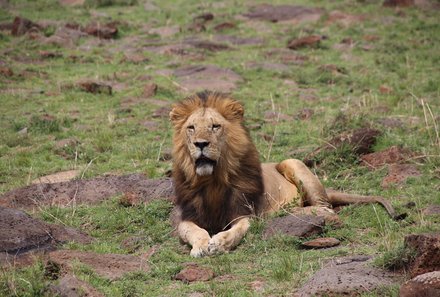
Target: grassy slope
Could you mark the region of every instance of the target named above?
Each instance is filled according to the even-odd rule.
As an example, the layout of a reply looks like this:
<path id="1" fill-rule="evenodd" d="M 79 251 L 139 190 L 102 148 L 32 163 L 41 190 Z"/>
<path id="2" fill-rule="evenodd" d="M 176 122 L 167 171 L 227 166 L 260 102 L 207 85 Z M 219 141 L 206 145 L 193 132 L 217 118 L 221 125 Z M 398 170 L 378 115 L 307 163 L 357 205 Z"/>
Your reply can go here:
<path id="1" fill-rule="evenodd" d="M 146 39 L 152 37 L 140 31 L 145 22 L 155 26 L 170 24 L 184 26 L 190 23 L 194 15 L 208 10 L 216 14 L 215 24 L 228 19 L 237 22 L 238 28 L 226 33 L 249 37 L 261 36 L 267 40 L 264 48 L 249 46 L 234 50 L 207 55 L 206 62 L 233 69 L 246 79 L 233 94 L 246 105 L 248 123 L 262 122 L 265 112 L 273 107 L 293 116 L 304 107 L 314 108 L 315 114 L 310 120 L 282 122 L 278 125 L 263 124 L 262 133 L 276 136 L 272 144 L 265 141 L 256 130 L 252 135 L 264 160 L 278 161 L 289 155 L 301 158 L 305 153 L 292 153 L 296 148 L 309 150 L 333 134 L 332 130 L 340 128 L 333 120 L 342 113 L 348 118 L 343 127 L 373 126 L 385 130 L 374 149 L 380 150 L 393 145 L 400 145 L 427 156 L 423 162 L 417 161 L 423 177 L 409 180 L 402 188 L 381 189 L 380 183 L 387 170 L 370 171 L 359 166 L 348 152 L 333 153 L 317 172 L 324 179 L 327 186 L 360 193 L 379 194 L 389 198 L 398 209 L 410 200 L 418 203 L 407 220 L 398 223 L 390 220 L 381 208 L 370 206 L 345 208 L 341 215 L 345 225 L 342 229 L 326 231 L 325 236 L 333 236 L 342 240 L 341 248 L 325 251 L 304 251 L 297 248 L 300 242 L 281 237 L 261 242 L 261 232 L 265 222 L 255 221 L 251 230 L 237 250 L 230 254 L 195 260 L 188 257 L 188 250 L 170 235 L 171 229 L 167 219 L 170 205 L 160 201 L 144 207 L 123 208 L 116 203 L 118 197 L 99 206 L 70 209 L 49 208 L 37 215 L 48 221 L 59 220 L 68 225 L 80 228 L 99 239 L 95 244 L 86 247 L 73 245 L 69 247 L 100 252 L 129 253 L 121 245 L 122 240 L 131 236 L 145 236 L 145 242 L 137 253 L 141 253 L 158 244 L 162 247 L 150 260 L 152 272 L 144 274 L 132 274 L 119 281 L 109 282 L 92 273 L 85 267 L 77 267 L 77 275 L 110 296 L 145 296 L 166 295 L 177 296 L 192 292 L 224 296 L 246 296 L 255 294 L 247 284 L 257 279 L 265 280 L 265 295 L 281 295 L 299 286 L 319 268 L 323 259 L 338 256 L 362 253 L 382 255 L 380 264 L 393 258 L 405 234 L 439 229 L 437 220 L 423 216 L 419 210 L 430 204 L 439 203 L 439 151 L 433 119 L 425 114 L 420 100 L 429 105 L 435 118 L 439 113 L 440 73 L 439 69 L 440 29 L 437 12 L 405 9 L 402 14 L 381 7 L 381 1 L 362 3 L 351 1 L 312 1 L 313 6 L 367 16 L 366 20 L 347 28 L 336 24 L 327 26 L 324 19 L 317 23 L 294 26 L 266 23 L 269 33 L 233 19 L 233 15 L 245 12 L 248 6 L 233 0 L 220 7 L 212 2 L 185 1 L 157 2 L 160 11 L 146 12 L 141 5 L 102 7 L 95 9 L 129 25 L 121 27 L 120 38 L 139 35 Z M 166 68 L 171 58 L 147 53 L 150 62 L 139 65 L 122 61 L 122 53 L 110 53 L 101 47 L 88 51 L 58 48 L 40 44 L 25 37 L 15 37 L 0 33 L 0 48 L 4 49 L 0 58 L 17 74 L 10 78 L 0 77 L 0 193 L 25 185 L 35 177 L 73 168 L 84 168 L 92 161 L 85 174 L 86 178 L 107 173 L 145 172 L 152 177 L 162 176 L 171 163 L 157 161 L 160 149 L 171 146 L 170 127 L 167 119 L 158 119 L 159 129 L 152 132 L 140 125 L 157 107 L 147 103 L 135 105 L 129 115 L 120 106 L 121 100 L 141 94 L 144 83 L 136 79 L 139 75 L 150 74 L 159 86 L 157 98 L 174 102 L 182 97 L 170 80 L 156 75 L 155 70 Z M 288 39 L 310 33 L 328 35 L 319 48 L 299 50 L 310 59 L 286 73 L 249 69 L 247 62 L 265 60 L 264 49 L 284 47 Z M 0 20 L 11 20 L 16 14 L 33 19 L 72 20 L 85 24 L 91 19 L 89 11 L 82 8 L 63 8 L 54 1 L 12 1 L 12 9 L 0 11 Z M 0 295 L 42 296 L 46 285 L 41 264 L 31 268 L 0 275 Z M 194 261 L 213 268 L 218 275 L 231 274 L 233 279 L 225 281 L 218 280 L 187 285 L 170 280 L 187 261 Z M 112 79 L 115 72 L 128 87 L 112 96 L 94 95 L 63 87 L 84 78 Z M 282 82 L 286 79 L 296 81 L 300 87 L 314 89 L 320 99 L 312 102 L 298 100 L 298 94 Z M 77 148 L 66 148 L 67 158 L 62 158 L 54 147 L 56 140 L 74 137 L 81 143 Z M 332 47 L 347 36 L 359 44 L 347 56 Z M 377 120 L 387 116 L 399 117 L 404 124 L 401 128 L 387 129 L 380 126 Z M 62 53 L 64 57 L 30 63 L 40 50 L 54 50 Z M 318 69 L 323 64 L 335 64 L 345 69 L 347 75 L 335 76 Z M 372 42 L 374 50 L 361 50 L 365 35 L 375 35 L 379 40 Z M 46 113 L 56 117 L 49 125 L 39 118 Z M 378 90 L 382 84 L 394 89 L 390 94 L 383 94 Z M 215 33 L 208 24 L 208 30 L 201 34 L 208 38 Z M 174 64 L 183 65 L 190 63 L 172 57 Z M 29 134 L 22 136 L 16 133 L 26 126 Z M 80 62 L 73 62 L 66 58 L 73 55 L 80 57 Z M 24 71 L 32 72 L 25 78 L 16 75 Z M 385 295 L 396 295 L 396 288 L 391 288 Z M 376 111 L 382 106 L 388 107 L 388 112 Z M 175 37 L 182 38 L 191 33 L 183 32 Z"/>

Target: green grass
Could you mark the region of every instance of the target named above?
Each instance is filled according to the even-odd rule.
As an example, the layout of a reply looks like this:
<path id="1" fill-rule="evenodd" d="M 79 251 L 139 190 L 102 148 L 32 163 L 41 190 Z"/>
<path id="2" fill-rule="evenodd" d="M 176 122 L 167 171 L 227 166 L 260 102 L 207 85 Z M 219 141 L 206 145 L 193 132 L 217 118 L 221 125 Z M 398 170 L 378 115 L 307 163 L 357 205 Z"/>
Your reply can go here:
<path id="1" fill-rule="evenodd" d="M 24 36 L 15 38 L 5 31 L 0 32 L 0 60 L 15 73 L 11 77 L 0 75 L 0 193 L 24 186 L 37 177 L 74 168 L 86 168 L 85 179 L 106 174 L 146 173 L 151 178 L 162 177 L 172 164 L 160 160 L 161 151 L 171 148 L 171 127 L 167 118 L 151 118 L 152 113 L 159 107 L 145 99 L 126 107 L 123 103 L 141 96 L 145 82 L 140 77 L 149 75 L 159 88 L 155 98 L 172 104 L 184 96 L 170 79 L 156 74 L 158 70 L 203 63 L 231 68 L 245 79 L 232 94 L 246 105 L 246 124 L 261 124 L 261 129 L 252 130 L 251 134 L 263 161 L 279 161 L 287 157 L 301 158 L 340 132 L 359 127 L 373 127 L 383 131 L 374 148 L 375 152 L 397 144 L 425 157 L 410 161 L 418 165 L 422 176 L 408 180 L 403 186 L 382 189 L 380 185 L 387 169 L 371 171 L 361 165 L 348 147 L 319 155 L 322 165 L 315 171 L 328 187 L 364 194 L 381 195 L 389 199 L 399 212 L 408 212 L 408 218 L 400 222 L 392 221 L 380 206 L 353 206 L 342 209 L 341 216 L 344 226 L 338 229 L 327 228 L 322 236 L 332 236 L 341 240 L 341 246 L 335 249 L 320 251 L 300 249 L 301 240 L 278 236 L 269 240 L 261 240 L 265 220 L 254 220 L 244 240 L 232 253 L 199 259 L 190 258 L 188 248 L 180 244 L 168 219 L 172 205 L 161 200 L 145 206 L 123 207 L 118 202 L 119 196 L 95 206 L 77 206 L 65 209 L 48 207 L 34 215 L 52 223 L 61 223 L 83 230 L 97 239 L 92 245 L 67 244 L 66 248 L 106 253 L 141 254 L 157 244 L 161 248 L 148 260 L 152 270 L 147 273 L 134 273 L 112 282 L 97 276 L 89 267 L 75 265 L 75 274 L 108 296 L 180 296 L 198 292 L 206 296 L 285 296 L 300 286 L 320 267 L 323 259 L 354 254 L 378 255 L 377 266 L 396 268 L 412 254 L 401 247 L 406 234 L 439 230 L 438 218 L 423 215 L 422 208 L 432 204 L 440 204 L 438 181 L 440 164 L 439 122 L 440 72 L 440 27 L 436 11 L 411 8 L 399 12 L 381 7 L 382 1 L 296 1 L 303 4 L 365 16 L 365 20 L 347 27 L 336 23 L 327 25 L 325 16 L 317 22 L 293 25 L 265 22 L 261 28 L 233 16 L 247 12 L 249 6 L 238 1 L 226 1 L 224 6 L 212 1 L 156 1 L 157 11 L 144 10 L 144 1 L 120 0 L 87 0 L 84 7 L 63 7 L 56 0 L 34 1 L 16 0 L 0 11 L 0 21 L 11 21 L 17 14 L 32 20 L 70 21 L 85 25 L 96 19 L 105 22 L 112 20 L 119 22 L 119 36 L 114 42 L 88 49 L 91 38 L 81 39 L 77 48 L 63 48 L 42 43 Z M 264 46 L 243 46 L 233 50 L 206 54 L 203 62 L 140 51 L 149 61 L 136 64 L 124 60 L 125 48 L 118 45 L 144 45 L 161 40 L 159 36 L 147 34 L 145 27 L 180 25 L 184 30 L 163 43 L 186 38 L 195 34 L 185 30 L 195 15 L 210 11 L 216 17 L 199 36 L 208 39 L 217 34 L 212 27 L 224 21 L 234 22 L 238 26 L 225 33 L 239 36 L 265 38 Z M 46 296 L 50 281 L 41 262 L 27 268 L 0 272 L 0 296 Z M 299 49 L 296 53 L 308 57 L 302 64 L 290 64 L 287 73 L 249 68 L 247 62 L 280 61 L 265 54 L 273 48 L 285 48 L 289 39 L 309 34 L 327 35 L 319 47 Z M 171 280 L 186 262 L 194 262 L 213 269 L 217 276 L 231 276 L 226 281 L 216 278 L 208 282 L 187 284 Z M 82 79 L 95 79 L 125 86 L 111 95 L 85 93 L 76 84 Z M 293 119 L 273 124 L 263 120 L 267 110 L 280 111 Z M 397 296 L 398 287 L 391 287 L 361 296 Z M 402 121 L 401 127 L 387 129 L 379 123 L 386 116 Z M 334 46 L 349 36 L 354 42 L 353 50 L 338 51 Z M 314 115 L 308 120 L 302 121 L 294 117 L 304 108 L 314 109 Z M 249 284 L 257 279 L 264 281 L 264 291 L 256 293 Z M 40 59 L 40 51 L 54 51 L 63 56 L 50 59 Z M 125 248 L 122 243 L 129 237 L 141 238 L 140 243 Z M 329 64 L 336 65 L 343 72 L 335 74 L 320 67 Z M 76 143 L 59 149 L 57 141 L 73 138 Z M 316 100 L 300 100 L 305 89 L 315 94 Z M 50 26 L 42 32 L 46 36 L 54 34 L 56 27 Z M 147 120 L 156 122 L 157 130 L 142 125 Z M 292 89 L 284 80 L 296 81 L 299 90 Z M 403 206 L 410 201 L 417 203 L 415 208 L 407 209 Z M 391 93 L 381 93 L 380 86 L 391 88 Z M 375 41 L 365 41 L 367 35 L 377 36 Z M 265 140 L 262 135 L 274 136 L 273 142 Z M 284 0 L 276 0 L 276 4 L 289 3 Z M 140 40 L 126 41 L 134 36 Z"/>

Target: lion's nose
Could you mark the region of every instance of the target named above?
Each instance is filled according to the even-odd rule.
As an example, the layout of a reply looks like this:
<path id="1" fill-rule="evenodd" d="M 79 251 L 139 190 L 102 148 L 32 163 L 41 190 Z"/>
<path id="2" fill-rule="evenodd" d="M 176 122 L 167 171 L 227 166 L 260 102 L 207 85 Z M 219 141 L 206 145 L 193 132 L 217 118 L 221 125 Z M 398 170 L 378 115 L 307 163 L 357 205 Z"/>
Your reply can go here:
<path id="1" fill-rule="evenodd" d="M 199 142 L 194 142 L 194 145 L 200 149 L 201 150 L 202 150 L 209 145 L 209 142 L 205 141 L 197 141 Z"/>

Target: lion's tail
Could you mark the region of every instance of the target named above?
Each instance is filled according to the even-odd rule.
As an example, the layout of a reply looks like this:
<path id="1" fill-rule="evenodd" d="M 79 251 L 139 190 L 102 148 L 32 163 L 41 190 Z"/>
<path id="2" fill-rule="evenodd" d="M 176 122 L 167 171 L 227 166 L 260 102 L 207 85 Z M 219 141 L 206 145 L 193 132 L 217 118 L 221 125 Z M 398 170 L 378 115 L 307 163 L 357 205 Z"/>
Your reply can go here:
<path id="1" fill-rule="evenodd" d="M 366 196 L 354 194 L 350 194 L 334 191 L 335 190 L 326 189 L 327 194 L 330 202 L 333 206 L 345 205 L 350 204 L 358 204 L 378 203 L 382 205 L 386 210 L 391 217 L 395 220 L 400 220 L 406 217 L 405 213 L 397 215 L 395 210 L 391 203 L 384 198 L 379 196 Z"/>

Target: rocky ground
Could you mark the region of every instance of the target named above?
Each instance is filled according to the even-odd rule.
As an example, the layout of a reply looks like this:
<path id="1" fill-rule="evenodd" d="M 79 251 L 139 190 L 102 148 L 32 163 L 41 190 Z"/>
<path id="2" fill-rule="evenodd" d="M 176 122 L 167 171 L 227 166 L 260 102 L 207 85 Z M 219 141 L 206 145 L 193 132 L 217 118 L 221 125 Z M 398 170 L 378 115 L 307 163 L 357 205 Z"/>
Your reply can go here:
<path id="1" fill-rule="evenodd" d="M 440 296 L 440 168 L 438 54 L 440 49 L 439 4 L 434 1 L 345 1 L 330 3 L 323 1 L 269 4 L 224 2 L 203 3 L 144 1 L 106 1 L 62 0 L 31 3 L 23 1 L 0 1 L 0 123 L 4 129 L 0 133 L 0 295 L 9 296 L 407 296 Z M 314 208 L 288 207 L 275 217 L 254 220 L 249 233 L 235 252 L 202 259 L 190 259 L 189 250 L 174 237 L 173 182 L 168 176 L 171 166 L 169 113 L 172 103 L 191 93 L 206 89 L 230 92 L 245 104 L 247 124 L 264 161 L 274 161 L 289 157 L 301 158 L 330 188 L 387 197 L 402 216 L 392 219 L 379 206 L 337 207 L 337 215 Z"/>

